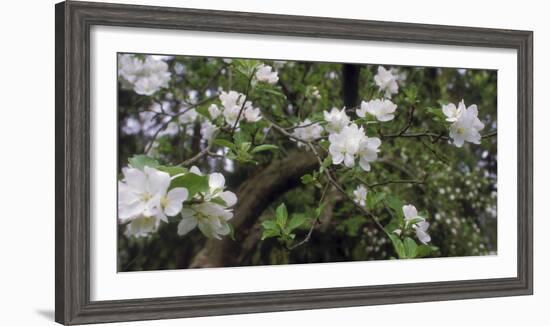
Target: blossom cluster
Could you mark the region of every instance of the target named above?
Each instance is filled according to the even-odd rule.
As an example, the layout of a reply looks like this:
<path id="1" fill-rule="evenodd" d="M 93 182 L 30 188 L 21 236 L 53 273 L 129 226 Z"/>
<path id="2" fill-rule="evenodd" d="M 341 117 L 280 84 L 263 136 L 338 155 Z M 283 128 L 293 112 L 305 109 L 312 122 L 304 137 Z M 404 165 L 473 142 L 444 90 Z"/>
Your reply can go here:
<path id="1" fill-rule="evenodd" d="M 221 103 L 221 107 L 215 104 L 210 105 L 208 109 L 210 115 L 212 119 L 216 119 L 221 115 L 224 119 L 225 123 L 230 126 L 238 126 L 242 118 L 248 122 L 258 122 L 261 118 L 260 108 L 254 108 L 254 107 L 251 101 L 246 101 L 246 96 L 243 94 L 232 90 L 228 92 L 222 91 L 219 97 Z"/>
<path id="2" fill-rule="evenodd" d="M 197 227 L 206 237 L 220 239 L 231 232 L 231 228 L 228 221 L 233 218 L 233 213 L 231 207 L 237 203 L 237 197 L 233 192 L 225 190 L 225 177 L 219 173 L 213 173 L 208 175 L 208 181 L 209 189 L 205 192 L 197 193 L 194 198 L 200 202 L 183 209 L 181 213 L 182 219 L 178 225 L 178 234 L 182 236 L 188 233 L 192 230 Z M 190 173 L 203 176 L 203 174 L 195 165 L 190 169 Z"/>
<path id="3" fill-rule="evenodd" d="M 350 168 L 354 166 L 356 162 L 356 159 L 359 159 L 359 166 L 365 171 L 370 171 L 370 162 L 375 161 L 377 158 L 379 150 L 378 148 L 381 144 L 380 138 L 374 137 L 368 137 L 365 133 L 363 127 L 359 127 L 354 123 L 344 127 L 340 132 L 330 134 L 329 139 L 330 143 L 329 148 L 329 152 L 332 157 L 332 163 L 338 165 L 343 163 L 346 167 Z"/>
<path id="4" fill-rule="evenodd" d="M 294 129 L 292 133 L 293 137 L 297 138 L 303 141 L 308 142 L 314 141 L 320 138 L 323 131 L 323 127 L 318 123 L 313 123 L 310 119 L 306 119 L 299 123 Z M 297 141 L 297 147 L 307 146 L 302 142 Z"/>
<path id="5" fill-rule="evenodd" d="M 410 205 L 403 205 L 402 209 L 405 221 L 405 228 L 411 227 L 415 232 L 418 239 L 424 244 L 426 244 L 431 241 L 431 238 L 427 232 L 430 224 L 426 221 L 424 217 L 419 216 L 417 210 L 415 206 L 408 204 Z M 400 229 L 396 229 L 393 233 L 399 234 L 403 231 Z"/>
<path id="6" fill-rule="evenodd" d="M 446 117 L 446 121 L 451 122 L 449 136 L 453 139 L 453 144 L 457 147 L 462 147 L 465 142 L 470 142 L 476 144 L 480 144 L 481 136 L 479 132 L 484 128 L 484 124 L 478 119 L 478 109 L 476 105 L 470 105 L 467 109 L 463 100 L 458 104 L 458 108 L 454 103 L 443 105 L 442 110 Z"/>
<path id="7" fill-rule="evenodd" d="M 383 92 L 386 98 L 391 98 L 392 95 L 398 93 L 399 86 L 397 82 L 399 78 L 392 69 L 388 70 L 383 67 L 384 66 L 379 66 L 377 72 L 377 73 L 374 77 L 375 84 L 378 86 L 380 91 Z"/>
<path id="8" fill-rule="evenodd" d="M 255 76 L 258 81 L 273 84 L 277 83 L 279 79 L 277 71 L 274 71 L 271 66 L 266 65 L 264 64 L 260 64 L 256 69 L 256 71 Z"/>
<path id="9" fill-rule="evenodd" d="M 183 202 L 188 198 L 188 190 L 182 187 L 174 188 L 168 191 L 171 182 L 171 178 L 169 174 L 151 167 L 145 166 L 142 170 L 131 167 L 127 167 L 122 170 L 124 176 L 123 180 L 118 182 L 118 212 L 119 220 L 124 223 L 129 222 L 126 231 L 127 236 L 132 236 L 141 237 L 146 236 L 157 229 L 161 221 L 168 222 L 167 216 L 174 216 L 181 212 Z"/>
<path id="10" fill-rule="evenodd" d="M 188 198 L 189 192 L 186 187 L 175 187 L 170 189 L 171 181 L 184 174 L 171 176 L 167 173 L 151 167 L 145 166 L 142 170 L 130 166 L 123 169 L 124 178 L 118 183 L 118 216 L 120 223 L 127 223 L 125 234 L 129 237 L 146 237 L 157 230 L 161 222 L 168 223 L 168 216 L 173 217 L 180 215 L 181 219 L 178 225 L 178 234 L 182 236 L 188 233 L 196 227 L 207 237 L 219 239 L 230 232 L 230 227 L 228 222 L 233 216 L 231 207 L 237 203 L 237 197 L 233 192 L 225 190 L 225 177 L 219 173 L 214 173 L 207 175 L 208 181 L 208 187 L 206 191 L 195 194 L 193 198 Z M 193 166 L 188 173 L 204 176 L 197 167 Z"/>
<path id="11" fill-rule="evenodd" d="M 168 64 L 162 60 L 158 60 L 151 56 L 146 56 L 144 60 L 132 54 L 120 54 L 118 62 L 118 76 L 123 88 L 134 90 L 137 94 L 144 95 L 152 95 L 160 89 L 163 88 L 167 88 L 172 75 L 168 70 Z"/>

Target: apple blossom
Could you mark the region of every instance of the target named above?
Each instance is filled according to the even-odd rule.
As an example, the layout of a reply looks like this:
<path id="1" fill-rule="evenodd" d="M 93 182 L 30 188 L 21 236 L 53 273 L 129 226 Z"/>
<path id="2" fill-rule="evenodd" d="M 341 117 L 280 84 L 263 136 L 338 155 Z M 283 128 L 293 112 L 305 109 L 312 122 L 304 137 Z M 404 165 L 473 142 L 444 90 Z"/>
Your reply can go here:
<path id="1" fill-rule="evenodd" d="M 366 136 L 362 127 L 359 127 L 353 123 L 348 126 L 344 127 L 340 133 L 334 133 L 329 135 L 329 153 L 331 154 L 333 164 L 338 165 L 342 163 L 347 167 L 352 168 L 355 164 L 356 157 L 359 157 L 359 163 L 361 168 L 366 171 L 370 171 L 370 166 L 369 162 L 376 160 L 379 146 L 381 145 L 381 141 L 377 137 L 370 138 Z"/>
<path id="2" fill-rule="evenodd" d="M 245 100 L 245 95 L 241 93 L 235 91 L 231 91 L 227 92 L 222 91 L 219 97 L 223 107 L 222 112 L 226 123 L 231 126 L 238 126 L 240 121 L 236 121 L 242 118 L 249 122 L 256 122 L 261 119 L 260 108 L 254 108 L 251 101 L 242 102 Z M 239 118 L 239 114 L 241 115 Z"/>
<path id="3" fill-rule="evenodd" d="M 353 192 L 354 197 L 354 201 L 361 206 L 364 207 L 366 206 L 367 190 L 367 188 L 363 185 L 359 185 Z"/>
<path id="4" fill-rule="evenodd" d="M 201 135 L 204 140 L 209 141 L 211 140 L 218 129 L 215 125 L 210 122 L 211 121 L 205 120 L 207 121 L 202 122 L 200 131 Z"/>
<path id="5" fill-rule="evenodd" d="M 480 144 L 481 136 L 479 132 L 484 128 L 484 124 L 478 119 L 478 110 L 476 105 L 470 105 L 467 109 L 463 100 L 459 104 L 457 109 L 453 110 L 451 106 L 444 106 L 443 111 L 448 116 L 447 120 L 454 120 L 450 127 L 450 136 L 453 140 L 454 145 L 457 147 L 462 147 L 465 142 L 470 142 L 476 144 Z"/>
<path id="6" fill-rule="evenodd" d="M 206 202 L 194 205 L 181 211 L 182 219 L 178 225 L 178 235 L 183 236 L 198 226 L 199 229 L 206 237 L 211 238 L 221 239 L 221 237 L 230 233 L 231 229 L 227 221 L 229 221 L 233 216 L 232 210 L 224 208 L 224 207 L 218 204 L 210 202 Z"/>
<path id="7" fill-rule="evenodd" d="M 225 179 L 223 175 L 219 173 L 213 173 L 208 175 L 208 183 L 209 187 L 208 191 L 196 195 L 197 199 L 203 200 L 202 203 L 191 205 L 191 208 L 184 208 L 181 213 L 182 219 L 178 225 L 178 234 L 182 236 L 186 234 L 198 226 L 199 230 L 207 237 L 220 239 L 222 235 L 227 235 L 230 231 L 230 227 L 227 221 L 231 219 L 233 215 L 231 207 L 237 203 L 237 197 L 232 191 L 224 191 L 225 187 Z M 198 167 L 192 166 L 189 172 L 199 175 L 203 175 Z"/>
<path id="8" fill-rule="evenodd" d="M 398 86 L 397 82 L 398 76 L 393 73 L 391 69 L 387 71 L 383 66 L 379 66 L 377 73 L 374 78 L 376 84 L 381 92 L 384 92 L 384 96 L 387 98 L 391 98 L 392 94 L 396 94 L 398 91 Z"/>
<path id="9" fill-rule="evenodd" d="M 362 118 L 366 116 L 366 113 L 376 117 L 377 120 L 382 122 L 389 121 L 394 119 L 394 113 L 397 107 L 391 100 L 385 99 L 376 99 L 366 102 L 362 100 L 360 109 L 355 110 L 357 115 Z"/>
<path id="10" fill-rule="evenodd" d="M 128 223 L 124 234 L 128 237 L 136 237 L 136 238 L 149 236 L 151 233 L 155 232 L 159 225 L 160 220 L 154 217 L 139 216 Z"/>
<path id="11" fill-rule="evenodd" d="M 245 108 L 243 112 L 244 118 L 245 118 L 247 122 L 256 122 L 260 120 L 261 120 L 261 116 L 260 109 L 258 108 L 253 108 L 251 102 L 247 101 L 245 104 Z"/>
<path id="12" fill-rule="evenodd" d="M 360 167 L 365 171 L 370 171 L 370 162 L 375 161 L 377 158 L 379 150 L 378 148 L 381 144 L 381 140 L 376 137 L 368 137 L 364 136 L 366 137 L 361 141 L 358 152 L 360 158 L 359 163 Z"/>
<path id="13" fill-rule="evenodd" d="M 454 103 L 450 103 L 446 105 L 443 105 L 442 108 L 443 113 L 447 116 L 446 121 L 450 122 L 454 122 L 458 120 L 458 118 L 461 114 L 464 109 L 464 105 L 460 105 L 464 103 L 460 102 L 458 109 Z"/>
<path id="14" fill-rule="evenodd" d="M 161 88 L 167 88 L 172 74 L 168 71 L 168 64 L 162 60 L 158 60 L 149 55 L 143 60 L 131 54 L 124 54 L 119 56 L 118 70 L 118 74 L 124 87 L 132 89 L 138 94 L 143 95 L 151 95 L 156 92 Z"/>
<path id="15" fill-rule="evenodd" d="M 264 64 L 262 64 L 257 67 L 256 73 L 255 75 L 257 80 L 261 82 L 266 82 L 270 84 L 276 84 L 279 79 L 278 74 L 276 71 L 272 71 L 273 69 L 272 67 Z"/>
<path id="16" fill-rule="evenodd" d="M 175 216 L 181 211 L 183 202 L 187 199 L 188 195 L 187 189 L 182 187 L 175 188 L 168 191 L 171 179 L 168 173 L 146 166 L 142 170 L 131 167 L 123 168 L 124 179 L 119 181 L 118 192 L 118 207 L 119 219 L 123 222 L 131 221 L 141 218 L 153 218 L 167 222 L 167 216 Z M 144 225 L 137 223 L 129 227 L 131 228 L 141 225 L 140 228 Z M 145 223 L 149 225 L 152 223 Z"/>
<path id="17" fill-rule="evenodd" d="M 213 200 L 220 199 L 224 202 L 226 207 L 231 207 L 237 203 L 237 196 L 233 192 L 229 191 L 224 191 L 225 187 L 225 177 L 220 173 L 213 173 L 208 175 L 209 190 L 205 193 L 197 194 L 197 198 L 201 198 L 205 201 L 209 201 Z M 203 176 L 203 174 L 198 167 L 192 166 L 189 171 L 192 173 Z"/>
<path id="18" fill-rule="evenodd" d="M 309 119 L 305 119 L 305 120 L 299 123 L 293 130 L 292 135 L 297 138 L 307 142 L 313 141 L 320 138 L 323 130 L 323 127 L 317 123 L 312 123 Z M 303 143 L 298 141 L 297 143 L 298 147 L 306 146 Z"/>
<path id="19" fill-rule="evenodd" d="M 340 132 L 343 128 L 349 124 L 350 120 L 345 111 L 345 107 L 340 110 L 337 108 L 333 107 L 330 112 L 326 111 L 323 112 L 325 121 L 329 122 L 324 128 L 330 133 L 335 133 Z"/>
<path id="20" fill-rule="evenodd" d="M 209 114 L 212 119 L 216 119 L 221 113 L 221 111 L 216 104 L 211 104 L 208 109 Z"/>
<path id="21" fill-rule="evenodd" d="M 426 219 L 420 216 L 419 217 L 417 210 L 415 206 L 408 204 L 410 205 L 404 205 L 402 208 L 406 223 L 413 221 L 412 226 L 415 231 L 417 237 L 424 245 L 431 241 L 431 238 L 427 232 L 426 232 L 430 224 L 424 220 Z"/>

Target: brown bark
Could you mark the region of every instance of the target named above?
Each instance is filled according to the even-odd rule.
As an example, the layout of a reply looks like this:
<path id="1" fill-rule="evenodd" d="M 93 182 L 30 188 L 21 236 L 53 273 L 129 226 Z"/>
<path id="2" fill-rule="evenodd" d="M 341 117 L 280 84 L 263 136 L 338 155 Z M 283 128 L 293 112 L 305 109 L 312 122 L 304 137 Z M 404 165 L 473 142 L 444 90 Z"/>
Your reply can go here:
<path id="1" fill-rule="evenodd" d="M 202 250 L 193 258 L 190 268 L 208 267 L 239 266 L 239 258 L 244 250 L 250 250 L 254 248 L 244 248 L 245 244 L 244 240 L 252 232 L 259 232 L 259 230 L 253 230 L 253 226 L 264 210 L 281 195 L 299 184 L 301 176 L 317 167 L 318 163 L 314 155 L 310 152 L 302 150 L 297 150 L 290 153 L 284 158 L 273 162 L 250 177 L 240 185 L 236 193 L 239 200 L 234 211 L 234 217 L 231 221 L 235 229 L 235 241 L 226 236 L 223 240 L 209 239 Z"/>

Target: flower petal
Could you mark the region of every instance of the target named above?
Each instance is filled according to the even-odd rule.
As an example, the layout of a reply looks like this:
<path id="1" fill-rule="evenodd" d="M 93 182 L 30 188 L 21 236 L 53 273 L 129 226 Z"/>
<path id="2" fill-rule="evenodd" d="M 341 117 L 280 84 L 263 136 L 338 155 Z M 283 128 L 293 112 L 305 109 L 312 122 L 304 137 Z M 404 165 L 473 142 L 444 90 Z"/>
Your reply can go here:
<path id="1" fill-rule="evenodd" d="M 185 188 L 174 188 L 168 192 L 167 197 L 167 202 L 164 208 L 164 212 L 169 216 L 174 216 L 180 212 L 182 208 L 182 203 L 187 199 L 188 195 L 188 190 Z"/>
<path id="2" fill-rule="evenodd" d="M 218 189 L 223 189 L 223 188 L 225 184 L 225 180 L 224 176 L 220 173 L 213 173 L 209 175 L 209 186 L 211 190 L 212 191 Z"/>
<path id="3" fill-rule="evenodd" d="M 183 218 L 178 225 L 178 229 L 177 231 L 178 235 L 182 236 L 188 233 L 196 227 L 198 223 L 196 218 L 192 217 L 188 218 Z"/>
<path id="4" fill-rule="evenodd" d="M 414 218 L 418 216 L 418 214 L 417 210 L 415 206 L 408 204 L 410 205 L 404 205 L 402 208 L 403 213 L 405 217 L 405 219 L 410 219 Z"/>
<path id="5" fill-rule="evenodd" d="M 236 204 L 237 202 L 237 197 L 233 192 L 229 191 L 224 191 L 218 195 L 227 205 L 227 207 L 230 207 Z"/>

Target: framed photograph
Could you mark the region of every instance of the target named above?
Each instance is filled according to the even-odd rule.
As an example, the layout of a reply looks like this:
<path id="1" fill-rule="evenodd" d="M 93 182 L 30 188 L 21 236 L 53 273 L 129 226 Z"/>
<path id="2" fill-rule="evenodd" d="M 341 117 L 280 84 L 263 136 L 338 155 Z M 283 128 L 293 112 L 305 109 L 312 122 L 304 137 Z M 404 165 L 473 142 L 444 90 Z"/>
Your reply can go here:
<path id="1" fill-rule="evenodd" d="M 67 1 L 56 4 L 56 322 L 74 324 L 171 318 L 521 295 L 533 293 L 532 203 L 533 193 L 532 146 L 533 32 L 462 27 Z"/>

